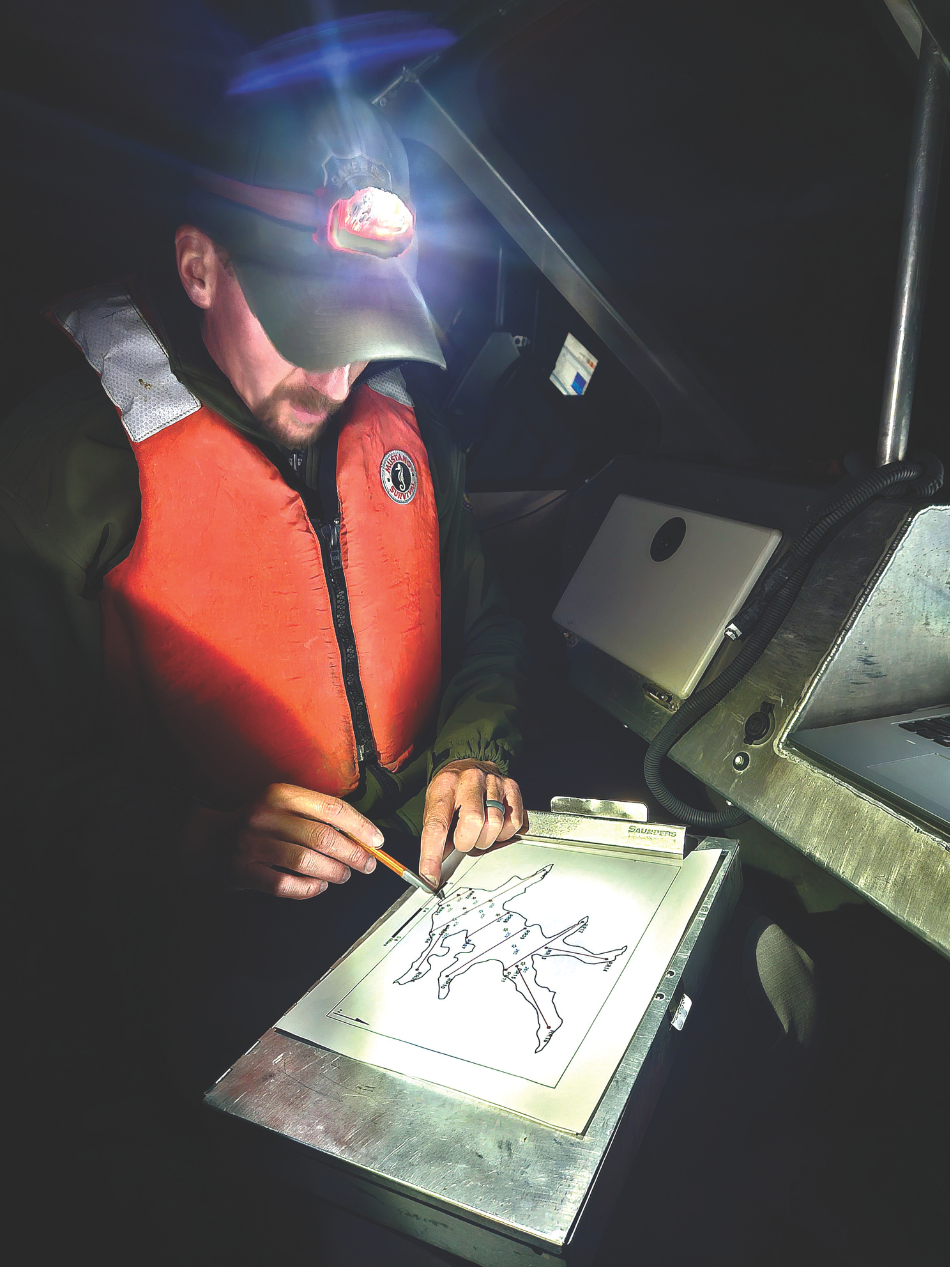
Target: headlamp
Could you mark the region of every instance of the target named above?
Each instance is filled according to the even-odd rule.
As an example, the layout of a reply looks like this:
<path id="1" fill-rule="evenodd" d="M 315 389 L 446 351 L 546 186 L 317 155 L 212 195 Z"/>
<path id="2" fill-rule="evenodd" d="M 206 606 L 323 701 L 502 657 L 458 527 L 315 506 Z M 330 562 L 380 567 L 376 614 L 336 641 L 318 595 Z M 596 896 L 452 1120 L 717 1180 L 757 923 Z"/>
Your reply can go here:
<path id="1" fill-rule="evenodd" d="M 414 226 L 414 215 L 407 205 L 395 194 L 378 188 L 366 188 L 356 192 L 349 199 L 336 201 L 330 210 L 327 226 L 327 239 L 330 245 L 337 250 L 371 254 L 384 258 L 396 257 L 406 251 L 411 244 Z"/>

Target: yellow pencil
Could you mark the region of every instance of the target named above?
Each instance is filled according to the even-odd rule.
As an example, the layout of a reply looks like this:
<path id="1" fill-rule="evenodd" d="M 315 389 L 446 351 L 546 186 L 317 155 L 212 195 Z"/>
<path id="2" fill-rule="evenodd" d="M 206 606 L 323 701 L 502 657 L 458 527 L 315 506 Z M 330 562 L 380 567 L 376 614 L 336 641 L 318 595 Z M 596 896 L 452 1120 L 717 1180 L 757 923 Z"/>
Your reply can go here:
<path id="1" fill-rule="evenodd" d="M 359 840 L 358 843 L 378 860 L 398 875 L 405 881 L 429 894 L 437 894 L 437 888 L 381 849 Z"/>

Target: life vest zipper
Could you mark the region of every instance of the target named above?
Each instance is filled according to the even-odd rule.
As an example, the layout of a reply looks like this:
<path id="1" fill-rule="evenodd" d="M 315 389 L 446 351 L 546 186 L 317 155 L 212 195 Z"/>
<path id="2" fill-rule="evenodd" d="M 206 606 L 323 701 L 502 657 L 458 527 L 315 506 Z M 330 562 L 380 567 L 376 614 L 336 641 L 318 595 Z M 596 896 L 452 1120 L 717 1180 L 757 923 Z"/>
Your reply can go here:
<path id="1" fill-rule="evenodd" d="M 318 524 L 318 536 L 329 593 L 334 626 L 341 657 L 344 688 L 350 711 L 356 744 L 358 762 L 370 769 L 386 793 L 398 791 L 398 783 L 379 761 L 359 671 L 358 653 L 350 613 L 348 594 L 340 544 L 340 517 L 338 516 L 331 521 Z"/>

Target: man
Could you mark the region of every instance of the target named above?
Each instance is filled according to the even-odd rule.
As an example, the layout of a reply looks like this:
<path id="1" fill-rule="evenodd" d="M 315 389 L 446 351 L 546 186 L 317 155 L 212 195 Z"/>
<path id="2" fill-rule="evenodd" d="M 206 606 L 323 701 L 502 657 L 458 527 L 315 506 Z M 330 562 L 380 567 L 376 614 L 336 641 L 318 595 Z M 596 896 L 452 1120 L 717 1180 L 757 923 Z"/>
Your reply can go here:
<path id="1" fill-rule="evenodd" d="M 8 650 L 15 720 L 11 728 L 17 803 L 28 806 L 26 834 L 71 846 L 67 865 L 126 891 L 173 881 L 180 889 L 244 888 L 283 898 L 309 899 L 376 866 L 365 845 L 421 832 L 420 870 L 436 884 L 445 848 L 482 849 L 511 837 L 524 822 L 520 792 L 506 771 L 517 749 L 522 637 L 488 572 L 463 497 L 463 461 L 443 431 L 416 416 L 394 360 L 444 362 L 414 276 L 416 248 L 405 151 L 382 117 L 360 100 L 260 99 L 229 110 L 175 243 L 178 281 L 156 270 L 131 286 L 108 286 L 59 302 L 51 312 L 100 378 L 82 369 L 36 393 L 9 417 L 0 433 Z M 392 891 L 374 877 L 375 892 L 391 901 Z"/>

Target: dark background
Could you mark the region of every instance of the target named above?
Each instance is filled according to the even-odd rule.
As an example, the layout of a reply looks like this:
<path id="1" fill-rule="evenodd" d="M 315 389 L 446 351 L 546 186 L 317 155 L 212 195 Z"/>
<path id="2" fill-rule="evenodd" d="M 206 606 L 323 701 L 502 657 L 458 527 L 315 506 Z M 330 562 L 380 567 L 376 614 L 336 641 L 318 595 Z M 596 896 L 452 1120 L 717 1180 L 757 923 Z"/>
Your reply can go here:
<path id="1" fill-rule="evenodd" d="M 760 467 L 803 474 L 835 473 L 847 449 L 872 450 L 878 422 L 905 180 L 915 60 L 877 0 L 682 0 L 658 6 L 635 0 L 570 0 L 495 50 L 480 68 L 480 99 L 495 132 L 622 286 L 758 447 Z M 371 11 L 373 5 L 210 0 L 205 3 L 36 0 L 7 11 L 2 58 L 7 190 L 4 380 L 10 405 L 60 364 L 65 353 L 37 313 L 52 296 L 135 270 L 141 255 L 173 230 L 183 186 L 182 160 L 196 154 L 197 121 L 245 53 L 265 40 L 310 24 Z M 911 443 L 948 455 L 947 399 L 950 388 L 950 197 L 940 203 Z M 447 202 L 464 198 L 433 171 L 415 189 L 423 232 L 429 223 L 430 277 L 439 274 L 438 224 Z M 645 447 L 636 425 L 626 438 L 612 403 L 584 423 L 598 458 Z M 471 229 L 470 260 L 491 291 L 493 266 Z M 357 88 L 385 83 L 388 68 L 377 63 L 354 78 Z"/>

